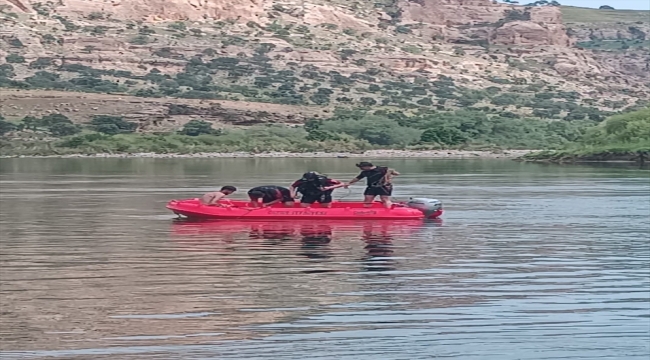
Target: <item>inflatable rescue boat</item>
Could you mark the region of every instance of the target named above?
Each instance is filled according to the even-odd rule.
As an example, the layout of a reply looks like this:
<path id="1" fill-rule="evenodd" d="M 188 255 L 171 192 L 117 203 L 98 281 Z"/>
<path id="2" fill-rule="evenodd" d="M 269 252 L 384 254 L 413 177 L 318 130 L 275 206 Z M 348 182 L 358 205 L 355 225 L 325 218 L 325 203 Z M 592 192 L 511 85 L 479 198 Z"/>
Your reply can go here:
<path id="1" fill-rule="evenodd" d="M 251 208 L 248 201 L 238 200 L 220 200 L 219 204 L 224 206 L 207 206 L 202 204 L 198 198 L 181 200 L 171 200 L 166 207 L 174 213 L 191 219 L 210 220 L 242 219 L 261 220 L 353 220 L 357 219 L 376 220 L 401 220 L 434 219 L 439 217 L 443 214 L 442 203 L 436 199 L 420 198 L 413 198 L 406 202 L 394 204 L 390 209 L 384 207 L 382 203 L 376 202 L 369 207 L 364 206 L 364 202 L 340 201 L 333 201 L 331 208 L 324 208 L 317 204 L 303 209 L 298 202 L 292 208 L 280 203 L 264 208 Z"/>

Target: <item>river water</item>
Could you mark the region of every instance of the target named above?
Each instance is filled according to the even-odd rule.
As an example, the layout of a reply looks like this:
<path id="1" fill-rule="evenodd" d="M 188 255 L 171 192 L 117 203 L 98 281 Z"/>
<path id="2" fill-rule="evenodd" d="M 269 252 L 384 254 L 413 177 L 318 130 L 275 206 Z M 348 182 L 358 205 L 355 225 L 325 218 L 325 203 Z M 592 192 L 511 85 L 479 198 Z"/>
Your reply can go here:
<path id="1" fill-rule="evenodd" d="M 519 163 L 505 160 L 383 160 L 403 174 L 396 182 L 395 198 L 404 199 L 413 196 L 434 197 L 444 202 L 446 212 L 439 222 L 227 223 L 197 224 L 175 222 L 164 206 L 169 199 L 192 197 L 231 183 L 242 188 L 239 198 L 253 185 L 288 184 L 306 170 L 318 170 L 347 181 L 355 175 L 354 159 L 3 159 L 0 163 L 1 190 L 0 217 L 0 292 L 1 298 L 0 359 L 52 357 L 66 359 L 426 359 L 439 358 L 495 360 L 536 359 L 648 359 L 650 347 L 650 184 L 647 171 L 622 167 L 564 166 Z M 337 198 L 360 199 L 363 185 L 335 192 Z"/>

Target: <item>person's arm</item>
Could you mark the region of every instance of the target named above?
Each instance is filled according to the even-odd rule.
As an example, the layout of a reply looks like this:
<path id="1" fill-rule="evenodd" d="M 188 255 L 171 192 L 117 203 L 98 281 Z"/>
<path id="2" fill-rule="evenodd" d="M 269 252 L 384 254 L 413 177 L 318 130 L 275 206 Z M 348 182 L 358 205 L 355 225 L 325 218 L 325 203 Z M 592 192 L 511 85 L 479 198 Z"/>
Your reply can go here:
<path id="1" fill-rule="evenodd" d="M 291 197 L 295 199 L 297 195 L 297 189 L 299 185 L 299 181 L 295 181 L 297 182 L 292 183 L 290 187 L 290 193 Z"/>
<path id="2" fill-rule="evenodd" d="M 391 168 L 387 168 L 386 171 L 386 172 L 383 178 L 383 183 L 385 184 L 389 184 L 391 183 L 394 176 L 397 176 L 401 174 L 395 170 Z"/>
<path id="3" fill-rule="evenodd" d="M 223 207 L 224 205 L 217 202 L 220 200 L 227 195 L 225 194 L 220 192 L 216 194 L 215 194 L 207 204 L 209 206 L 219 206 Z"/>
<path id="4" fill-rule="evenodd" d="M 218 197 L 218 194 L 214 193 L 209 193 L 204 195 L 201 199 L 201 204 L 205 206 L 221 206 L 221 204 L 215 203 L 222 197 Z"/>
<path id="5" fill-rule="evenodd" d="M 262 205 L 262 207 L 268 207 L 280 202 L 283 200 L 283 196 L 281 191 L 277 189 L 275 191 L 275 200 L 272 201 Z"/>
<path id="6" fill-rule="evenodd" d="M 361 173 L 351 180 L 346 184 L 345 183 L 345 187 L 347 187 L 359 181 L 365 177 L 365 175 L 363 172 Z"/>
<path id="7" fill-rule="evenodd" d="M 346 184 L 338 180 L 330 179 L 329 182 L 328 186 L 323 188 L 322 191 L 327 191 L 346 186 Z"/>
<path id="8" fill-rule="evenodd" d="M 282 201 L 282 198 L 278 199 L 277 199 L 270 202 L 262 205 L 262 207 L 268 207 L 273 205 Z"/>
<path id="9" fill-rule="evenodd" d="M 251 197 L 250 202 L 250 207 L 254 208 L 258 208 L 262 207 L 262 198 L 252 199 Z"/>

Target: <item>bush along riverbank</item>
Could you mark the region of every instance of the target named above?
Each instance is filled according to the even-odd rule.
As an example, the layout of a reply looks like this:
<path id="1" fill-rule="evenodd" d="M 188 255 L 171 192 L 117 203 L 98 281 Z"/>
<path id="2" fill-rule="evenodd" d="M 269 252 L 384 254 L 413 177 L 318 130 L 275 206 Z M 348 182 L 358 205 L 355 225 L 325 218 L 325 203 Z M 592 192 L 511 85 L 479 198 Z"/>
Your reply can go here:
<path id="1" fill-rule="evenodd" d="M 642 165 L 647 162 L 650 151 L 650 107 L 637 111 L 611 116 L 601 123 L 587 130 L 577 141 L 557 150 L 550 150 L 528 153 L 519 159 L 526 161 L 537 161 L 563 163 L 570 162 L 617 161 L 637 162 Z"/>
<path id="2" fill-rule="evenodd" d="M 371 150 L 403 150 L 415 152 L 441 150 L 489 151 L 539 149 L 559 149 L 582 136 L 585 129 L 597 123 L 591 120 L 555 121 L 512 117 L 471 110 L 417 112 L 408 115 L 380 110 L 357 109 L 353 110 L 337 110 L 329 119 L 310 119 L 303 125 L 268 124 L 228 129 L 214 129 L 212 123 L 194 119 L 176 131 L 155 134 L 156 129 L 139 129 L 137 123 L 127 121 L 119 116 L 95 115 L 84 125 L 75 124 L 63 114 L 50 114 L 40 118 L 26 117 L 18 121 L 0 120 L 0 156 L 38 156 L 80 154 L 126 154 L 145 153 L 168 154 L 233 153 L 345 153 L 358 154 Z"/>

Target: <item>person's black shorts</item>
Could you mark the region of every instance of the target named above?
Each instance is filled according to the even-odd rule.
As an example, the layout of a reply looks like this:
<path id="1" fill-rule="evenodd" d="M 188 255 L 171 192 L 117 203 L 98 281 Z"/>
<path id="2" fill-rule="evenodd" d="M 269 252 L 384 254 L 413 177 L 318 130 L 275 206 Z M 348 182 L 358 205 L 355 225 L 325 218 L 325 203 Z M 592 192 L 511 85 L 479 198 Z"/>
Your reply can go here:
<path id="1" fill-rule="evenodd" d="M 308 204 L 312 204 L 316 202 L 323 204 L 327 204 L 332 202 L 332 191 L 328 191 L 319 193 L 311 194 L 303 194 L 303 196 L 301 200 L 301 203 Z"/>
<path id="2" fill-rule="evenodd" d="M 375 196 L 391 196 L 393 188 L 392 185 L 386 185 L 384 186 L 373 187 L 371 186 L 367 187 L 363 194 L 366 196 L 370 195 Z"/>

